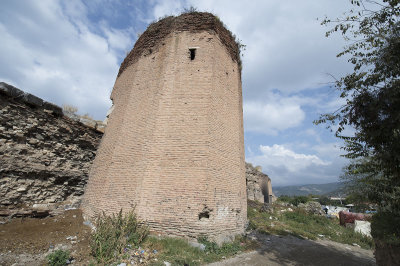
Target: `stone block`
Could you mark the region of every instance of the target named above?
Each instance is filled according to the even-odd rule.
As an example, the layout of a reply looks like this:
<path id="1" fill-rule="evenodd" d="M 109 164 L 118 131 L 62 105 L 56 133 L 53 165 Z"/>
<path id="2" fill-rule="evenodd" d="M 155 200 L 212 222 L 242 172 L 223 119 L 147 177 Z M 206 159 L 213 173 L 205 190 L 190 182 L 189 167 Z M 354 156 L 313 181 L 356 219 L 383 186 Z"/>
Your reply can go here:
<path id="1" fill-rule="evenodd" d="M 55 114 L 62 116 L 63 114 L 62 108 L 56 105 L 46 101 L 44 101 L 43 104 L 44 109 L 49 110 L 50 110 Z"/>
<path id="2" fill-rule="evenodd" d="M 3 82 L 0 82 L 0 92 L 2 92 L 4 94 L 13 98 L 19 97 L 25 94 L 23 91 L 13 86 Z"/>
<path id="3" fill-rule="evenodd" d="M 367 221 L 363 221 L 355 220 L 354 223 L 355 224 L 354 229 L 355 232 L 359 232 L 364 235 L 368 237 L 372 237 L 371 234 L 371 223 Z"/>
<path id="4" fill-rule="evenodd" d="M 22 96 L 22 100 L 26 103 L 32 106 L 37 107 L 41 107 L 43 104 L 43 100 L 40 98 L 29 93 L 26 93 Z"/>

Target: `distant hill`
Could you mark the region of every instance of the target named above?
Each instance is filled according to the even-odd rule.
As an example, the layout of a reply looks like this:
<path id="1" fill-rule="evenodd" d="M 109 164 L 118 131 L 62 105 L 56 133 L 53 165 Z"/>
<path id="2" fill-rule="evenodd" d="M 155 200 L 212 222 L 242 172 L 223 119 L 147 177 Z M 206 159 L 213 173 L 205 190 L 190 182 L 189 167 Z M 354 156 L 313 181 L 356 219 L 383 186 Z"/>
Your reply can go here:
<path id="1" fill-rule="evenodd" d="M 319 184 L 310 184 L 294 186 L 277 186 L 273 187 L 273 191 L 276 196 L 284 195 L 293 196 L 310 195 L 308 194 L 320 195 L 335 196 L 343 190 L 344 184 L 339 182 L 333 182 L 335 183 Z M 342 193 L 344 194 L 344 190 Z"/>

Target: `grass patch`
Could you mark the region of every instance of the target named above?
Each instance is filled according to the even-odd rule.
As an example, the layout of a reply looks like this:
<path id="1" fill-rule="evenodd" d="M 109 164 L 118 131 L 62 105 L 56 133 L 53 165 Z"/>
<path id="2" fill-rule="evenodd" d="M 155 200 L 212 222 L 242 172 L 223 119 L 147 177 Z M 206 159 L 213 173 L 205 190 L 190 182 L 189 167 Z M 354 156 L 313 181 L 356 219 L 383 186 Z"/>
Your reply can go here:
<path id="1" fill-rule="evenodd" d="M 308 214 L 303 210 L 295 207 L 293 211 L 288 211 L 287 207 L 276 204 L 272 207 L 273 210 L 269 212 L 260 212 L 262 205 L 255 202 L 249 201 L 248 206 L 249 229 L 255 229 L 266 234 L 291 235 L 301 238 L 314 240 L 318 238 L 326 238 L 333 241 L 351 245 L 351 244 L 355 243 L 366 249 L 372 249 L 374 246 L 373 239 L 362 235 L 361 233 L 355 232 L 353 229 L 340 226 L 338 219 L 333 220 L 322 216 Z"/>
<path id="2" fill-rule="evenodd" d="M 254 248 L 255 243 L 252 242 L 243 237 L 237 237 L 232 243 L 225 243 L 221 246 L 219 246 L 214 242 L 207 240 L 207 238 L 200 238 L 198 242 L 205 245 L 205 249 L 204 251 L 198 248 L 192 246 L 184 239 L 167 237 L 159 239 L 155 237 L 148 237 L 143 245 L 147 250 L 158 250 L 157 261 L 153 261 L 150 265 L 164 265 L 164 261 L 170 262 L 173 265 L 199 265 L 216 261 L 233 256 L 238 253 Z"/>
<path id="3" fill-rule="evenodd" d="M 46 257 L 48 265 L 53 266 L 63 266 L 67 265 L 67 261 L 69 260 L 70 256 L 70 255 L 69 251 L 65 250 L 56 250 L 51 253 Z"/>

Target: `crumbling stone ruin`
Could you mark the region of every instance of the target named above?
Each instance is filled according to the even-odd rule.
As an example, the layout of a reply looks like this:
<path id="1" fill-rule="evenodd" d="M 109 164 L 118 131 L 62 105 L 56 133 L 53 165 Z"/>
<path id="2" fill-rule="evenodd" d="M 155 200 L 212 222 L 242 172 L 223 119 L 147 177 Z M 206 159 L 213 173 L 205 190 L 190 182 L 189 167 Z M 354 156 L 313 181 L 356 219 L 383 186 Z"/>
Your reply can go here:
<path id="1" fill-rule="evenodd" d="M 72 203 L 78 203 L 81 196 L 84 192 L 84 187 L 86 183 L 89 170 L 102 134 L 95 129 L 64 116 L 61 108 L 0 81 L 0 214 L 7 215 L 12 210 L 31 207 L 36 204 L 51 204 L 68 200 Z"/>
<path id="2" fill-rule="evenodd" d="M 247 217 L 242 105 L 241 76 L 239 46 L 232 35 L 215 16 L 209 13 L 192 12 L 175 17 L 168 17 L 150 25 L 140 37 L 132 50 L 121 65 L 111 96 L 113 103 L 113 110 L 108 119 L 107 126 L 91 171 L 82 206 L 85 215 L 90 219 L 103 212 L 109 214 L 118 212 L 121 208 L 125 211 L 134 208 L 139 218 L 146 221 L 154 232 L 177 236 L 196 237 L 203 234 L 217 241 L 223 241 L 233 236 L 244 232 Z"/>
<path id="3" fill-rule="evenodd" d="M 31 215 L 33 210 L 52 210 L 52 206 L 65 203 L 75 203 L 75 207 L 79 206 L 80 200 L 87 182 L 89 170 L 96 151 L 93 147 L 98 147 L 105 126 L 84 122 L 80 117 L 69 114 L 65 115 L 60 107 L 48 103 L 33 95 L 24 92 L 10 85 L 0 82 L 0 160 L 1 164 L 0 171 L 0 215 L 11 215 L 16 213 L 22 215 Z M 262 173 L 259 168 L 246 163 L 246 182 L 248 199 L 264 203 L 265 197 L 263 193 L 271 189 L 263 190 L 263 185 L 271 183 L 268 176 Z M 85 134 L 90 136 L 90 145 L 82 145 L 82 138 Z M 67 149 L 63 145 L 74 140 L 78 145 Z M 37 132 L 33 134 L 35 127 Z M 38 205 L 38 208 L 31 208 Z M 70 130 L 66 131 L 67 126 Z"/>
<path id="4" fill-rule="evenodd" d="M 246 163 L 246 177 L 247 199 L 257 201 L 261 203 L 271 203 L 275 200 L 275 196 L 272 191 L 271 179 L 266 174 L 262 173 L 262 170 L 260 166 L 254 167 L 251 163 Z"/>

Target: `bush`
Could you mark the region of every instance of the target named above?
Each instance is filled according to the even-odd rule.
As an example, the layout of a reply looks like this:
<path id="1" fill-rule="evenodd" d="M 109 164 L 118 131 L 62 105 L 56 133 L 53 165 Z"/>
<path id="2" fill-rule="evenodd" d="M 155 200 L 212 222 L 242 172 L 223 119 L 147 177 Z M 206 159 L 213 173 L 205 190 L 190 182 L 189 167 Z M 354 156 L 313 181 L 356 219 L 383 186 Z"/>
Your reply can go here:
<path id="1" fill-rule="evenodd" d="M 147 237 L 149 231 L 147 226 L 137 220 L 135 213 L 131 211 L 123 215 L 121 210 L 118 215 L 107 216 L 104 214 L 97 219 L 96 224 L 96 230 L 92 235 L 90 243 L 92 254 L 97 260 L 99 263 L 106 264 L 114 260 L 117 260 L 121 255 L 124 249 L 128 247 L 128 245 L 132 245 L 136 247 Z"/>
<path id="2" fill-rule="evenodd" d="M 212 241 L 209 241 L 207 237 L 203 236 L 198 238 L 198 242 L 205 245 L 205 252 L 208 253 L 220 255 L 230 255 L 238 253 L 241 249 L 240 243 L 237 241 L 231 242 L 226 242 L 221 245 L 223 246 L 218 246 L 218 244 Z"/>
<path id="3" fill-rule="evenodd" d="M 67 261 L 69 260 L 70 256 L 70 255 L 69 251 L 63 250 L 56 250 L 48 255 L 46 258 L 49 266 L 63 266 L 67 265 Z"/>
<path id="4" fill-rule="evenodd" d="M 71 114 L 76 114 L 78 110 L 78 108 L 72 105 L 64 104 L 63 107 L 63 111 Z"/>
<path id="5" fill-rule="evenodd" d="M 282 202 L 291 202 L 289 201 L 293 198 L 291 197 L 286 195 L 282 195 L 278 197 L 278 200 Z"/>
<path id="6" fill-rule="evenodd" d="M 307 196 L 293 196 L 281 195 L 283 196 L 279 196 L 278 200 L 282 202 L 286 202 L 291 204 L 295 206 L 297 206 L 301 203 L 305 203 L 312 200 L 311 197 Z"/>
<path id="7" fill-rule="evenodd" d="M 302 204 L 306 203 L 311 200 L 309 197 L 305 196 L 297 196 L 295 197 L 289 202 L 295 206 L 297 206 L 301 203 L 304 203 Z"/>

